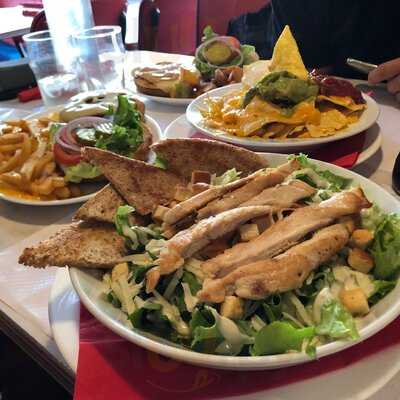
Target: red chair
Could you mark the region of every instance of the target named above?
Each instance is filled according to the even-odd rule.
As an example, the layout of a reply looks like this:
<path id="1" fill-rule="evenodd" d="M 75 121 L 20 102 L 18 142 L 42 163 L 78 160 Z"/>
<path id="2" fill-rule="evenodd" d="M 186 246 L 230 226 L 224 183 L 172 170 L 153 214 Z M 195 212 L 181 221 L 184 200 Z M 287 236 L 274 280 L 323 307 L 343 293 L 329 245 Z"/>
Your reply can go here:
<path id="1" fill-rule="evenodd" d="M 145 0 L 140 7 L 139 20 L 139 49 L 184 54 L 193 54 L 201 39 L 204 27 L 210 24 L 218 34 L 226 34 L 229 20 L 242 14 L 248 12 L 256 11 L 264 6 L 268 0 L 219 0 Z"/>

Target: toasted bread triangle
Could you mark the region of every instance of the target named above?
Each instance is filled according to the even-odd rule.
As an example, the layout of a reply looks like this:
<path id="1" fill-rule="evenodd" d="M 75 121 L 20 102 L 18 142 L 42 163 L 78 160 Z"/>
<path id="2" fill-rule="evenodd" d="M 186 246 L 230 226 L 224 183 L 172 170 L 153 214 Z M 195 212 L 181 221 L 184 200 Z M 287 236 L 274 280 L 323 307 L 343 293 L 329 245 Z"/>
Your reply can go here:
<path id="1" fill-rule="evenodd" d="M 48 239 L 34 246 L 25 249 L 19 259 L 20 264 L 41 268 L 49 266 L 88 268 L 111 268 L 120 262 L 122 258 L 127 254 L 124 240 L 116 231 L 112 224 L 97 223 L 75 222 L 64 228 Z"/>
<path id="2" fill-rule="evenodd" d="M 171 172 L 166 171 L 141 161 L 135 160 L 120 156 L 110 152 L 94 148 L 86 147 L 83 152 L 85 159 L 91 163 L 99 167 L 102 172 L 118 192 L 130 205 L 134 206 L 136 210 L 139 214 L 144 215 L 151 213 L 157 205 L 166 204 L 171 201 L 174 197 L 176 186 L 185 183 L 183 179 Z"/>
<path id="3" fill-rule="evenodd" d="M 212 140 L 200 139 L 167 139 L 152 145 L 151 149 L 164 160 L 166 161 L 168 171 L 169 171 L 190 180 L 192 172 L 196 170 L 208 171 L 213 174 L 220 175 L 232 168 L 242 172 L 243 177 L 259 169 L 267 167 L 268 163 L 266 159 L 256 153 L 249 150 L 228 144 Z"/>

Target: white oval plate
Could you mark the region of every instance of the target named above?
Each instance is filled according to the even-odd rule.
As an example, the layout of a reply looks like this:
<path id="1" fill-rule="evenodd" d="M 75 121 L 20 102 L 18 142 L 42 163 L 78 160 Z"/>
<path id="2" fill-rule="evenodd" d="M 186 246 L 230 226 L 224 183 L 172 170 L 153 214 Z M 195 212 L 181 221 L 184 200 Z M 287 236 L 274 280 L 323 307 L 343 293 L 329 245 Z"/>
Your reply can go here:
<path id="1" fill-rule="evenodd" d="M 299 364 L 312 361 L 307 355 L 299 353 L 254 357 L 236 357 L 196 353 L 151 334 L 145 333 L 131 327 L 126 317 L 121 311 L 105 301 L 102 295 L 104 288 L 101 278 L 103 272 L 98 270 L 82 270 L 71 267 L 70 272 L 71 281 L 81 300 L 88 310 L 103 324 L 122 337 L 142 347 L 165 356 L 191 364 L 206 367 L 236 370 L 256 370 L 277 368 Z M 360 330 L 360 339 L 356 341 L 336 341 L 322 346 L 317 349 L 317 357 L 320 358 L 347 348 L 369 337 L 382 329 L 400 314 L 400 287 L 398 283 L 395 289 L 372 309 L 368 316 L 362 319 Z M 400 202 L 384 190 L 380 186 L 353 172 L 324 162 L 316 161 L 314 162 L 322 168 L 330 170 L 334 173 L 351 178 L 355 184 L 360 184 L 369 199 L 375 202 L 384 210 L 388 212 L 400 212 Z M 264 154 L 272 167 L 281 164 L 286 161 L 286 155 L 276 154 Z"/>
<path id="2" fill-rule="evenodd" d="M 215 89 L 198 97 L 191 102 L 186 111 L 186 116 L 189 122 L 196 128 L 209 137 L 218 139 L 227 142 L 240 145 L 259 151 L 271 151 L 290 152 L 303 150 L 307 148 L 314 147 L 353 136 L 371 127 L 376 121 L 379 115 L 379 106 L 370 96 L 364 95 L 363 96 L 367 103 L 367 107 L 361 116 L 359 121 L 342 130 L 336 134 L 328 137 L 312 139 L 288 139 L 283 141 L 274 139 L 255 140 L 231 135 L 204 126 L 203 122 L 203 118 L 199 110 L 207 107 L 205 101 L 208 97 L 221 96 L 240 89 L 241 83 Z"/>
<path id="3" fill-rule="evenodd" d="M 38 206 L 57 206 L 71 204 L 81 203 L 86 201 L 96 194 L 104 185 L 100 183 L 84 183 L 80 185 L 85 194 L 81 196 L 66 199 L 56 200 L 33 200 L 20 198 L 6 195 L 0 192 L 0 198 L 7 201 L 18 204 Z M 162 139 L 162 131 L 159 125 L 153 118 L 146 116 L 146 122 L 153 137 L 153 144 Z M 44 117 L 50 113 L 59 111 L 63 106 L 57 106 L 55 107 L 49 107 L 42 111 L 34 113 L 28 116 L 27 119 L 30 119 Z"/>
<path id="4" fill-rule="evenodd" d="M 324 400 L 335 400 L 339 399 L 346 400 L 366 400 L 375 394 L 373 400 L 379 400 L 383 398 L 379 391 L 385 386 L 386 393 L 397 393 L 396 389 L 399 385 L 395 383 L 386 386 L 391 379 L 400 371 L 400 345 L 396 345 L 382 351 L 351 365 L 320 376 L 273 389 L 234 397 L 236 399 L 257 400 L 261 398 L 282 399 L 288 400 L 313 399 L 320 391 L 324 390 Z M 79 316 L 80 306 L 79 299 L 72 285 L 67 268 L 59 268 L 52 286 L 49 299 L 49 319 L 54 339 L 63 357 L 72 371 L 77 372 L 79 349 Z"/>
<path id="5" fill-rule="evenodd" d="M 382 134 L 378 125 L 376 124 L 371 127 L 366 131 L 364 145 L 354 166 L 356 166 L 362 163 L 374 155 L 378 151 L 382 144 Z M 186 115 L 181 115 L 173 121 L 168 125 L 164 132 L 164 136 L 168 139 L 185 138 L 190 138 L 195 137 L 195 134 L 199 131 L 187 121 Z M 289 150 L 288 153 L 292 153 Z"/>

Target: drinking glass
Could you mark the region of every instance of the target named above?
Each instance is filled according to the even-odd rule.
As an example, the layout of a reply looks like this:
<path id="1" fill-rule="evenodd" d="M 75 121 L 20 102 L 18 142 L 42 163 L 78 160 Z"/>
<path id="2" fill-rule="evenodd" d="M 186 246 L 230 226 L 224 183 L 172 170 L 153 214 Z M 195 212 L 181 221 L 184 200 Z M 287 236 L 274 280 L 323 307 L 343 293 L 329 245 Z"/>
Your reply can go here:
<path id="1" fill-rule="evenodd" d="M 73 35 L 75 49 L 78 53 L 79 62 L 82 69 L 83 76 L 87 86 L 87 90 L 96 90 L 100 89 L 113 90 L 118 90 L 123 88 L 124 50 L 121 34 L 121 27 L 117 26 L 95 26 L 95 27 L 83 30 Z"/>
<path id="2" fill-rule="evenodd" d="M 26 52 L 29 59 L 29 64 L 33 71 L 45 105 L 51 106 L 65 103 L 72 96 L 80 92 L 81 88 L 77 59 L 72 49 L 72 44 L 70 36 L 63 38 L 61 46 L 57 46 L 57 40 L 51 34 L 49 30 L 31 33 L 23 36 L 24 46 Z"/>

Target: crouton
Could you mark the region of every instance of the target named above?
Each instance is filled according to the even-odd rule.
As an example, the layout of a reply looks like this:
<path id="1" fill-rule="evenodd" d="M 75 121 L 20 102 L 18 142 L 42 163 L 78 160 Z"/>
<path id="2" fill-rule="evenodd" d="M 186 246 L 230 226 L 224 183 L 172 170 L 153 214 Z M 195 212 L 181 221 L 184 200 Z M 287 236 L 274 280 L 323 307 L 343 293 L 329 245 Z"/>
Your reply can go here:
<path id="1" fill-rule="evenodd" d="M 354 289 L 348 289 L 350 290 L 343 289 L 340 293 L 340 299 L 342 303 L 345 307 L 353 316 L 364 315 L 369 312 L 369 307 L 367 299 L 362 289 L 360 288 L 356 288 Z"/>
<path id="2" fill-rule="evenodd" d="M 349 250 L 349 254 L 347 260 L 349 265 L 354 269 L 360 272 L 365 273 L 367 274 L 374 266 L 374 261 L 371 255 L 370 255 L 366 252 L 363 250 L 358 248 L 354 248 Z"/>

